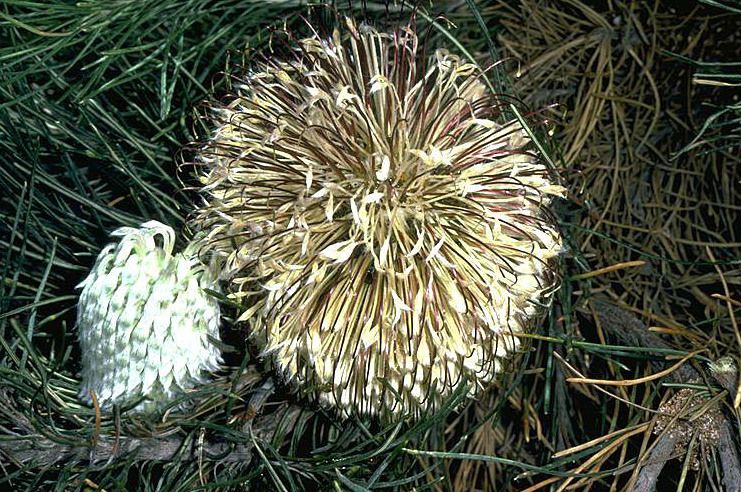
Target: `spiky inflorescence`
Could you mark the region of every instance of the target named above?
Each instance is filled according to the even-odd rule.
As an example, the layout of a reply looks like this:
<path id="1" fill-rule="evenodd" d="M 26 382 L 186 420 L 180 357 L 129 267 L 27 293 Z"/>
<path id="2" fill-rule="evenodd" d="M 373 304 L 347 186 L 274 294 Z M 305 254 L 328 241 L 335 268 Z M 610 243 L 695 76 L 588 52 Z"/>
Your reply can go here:
<path id="1" fill-rule="evenodd" d="M 107 245 L 99 255 L 91 272 L 79 286 L 83 288 L 79 301 L 77 320 L 82 357 L 82 376 L 81 399 L 91 403 L 93 391 L 101 408 L 108 409 L 115 403 L 123 404 L 144 398 L 134 409 L 140 411 L 155 410 L 172 400 L 176 395 L 202 381 L 203 372 L 217 370 L 221 361 L 219 351 L 208 338 L 219 338 L 219 304 L 202 289 L 213 288 L 214 276 L 209 269 L 199 262 L 192 248 L 173 256 L 174 229 L 155 221 L 148 221 L 139 228 L 121 227 L 111 234 L 121 238 L 120 242 Z"/>
<path id="2" fill-rule="evenodd" d="M 493 380 L 505 356 L 520 344 L 515 333 L 526 331 L 557 283 L 549 263 L 561 248 L 560 234 L 546 210 L 551 195 L 562 194 L 536 156 L 525 150 L 529 140 L 518 123 L 498 124 L 501 102 L 484 86 L 482 70 L 441 49 L 426 58 L 411 27 L 387 35 L 348 20 L 346 34 L 336 31 L 329 41 L 316 36 L 294 43 L 294 57 L 287 61 L 268 60 L 255 64 L 237 88 L 237 96 L 227 107 L 217 110 L 219 128 L 199 154 L 205 203 L 195 216 L 194 227 L 206 233 L 206 248 L 224 257 L 233 297 L 249 306 L 240 318 L 249 322 L 252 336 L 287 378 L 317 392 L 321 402 L 336 405 L 344 413 L 399 415 L 436 407 L 460 382 L 470 382 L 472 392 Z"/>

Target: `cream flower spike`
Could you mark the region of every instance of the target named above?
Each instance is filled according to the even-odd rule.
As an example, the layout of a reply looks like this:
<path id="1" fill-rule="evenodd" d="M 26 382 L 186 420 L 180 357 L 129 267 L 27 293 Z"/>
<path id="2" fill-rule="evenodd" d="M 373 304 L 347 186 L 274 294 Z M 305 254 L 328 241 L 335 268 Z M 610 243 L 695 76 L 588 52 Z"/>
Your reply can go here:
<path id="1" fill-rule="evenodd" d="M 205 373 L 216 370 L 221 362 L 220 353 L 209 338 L 219 340 L 220 309 L 217 301 L 204 292 L 204 288 L 216 289 L 214 274 L 198 260 L 194 246 L 187 247 L 184 253 L 173 254 L 175 233 L 172 228 L 156 221 L 142 223 L 141 228 L 121 227 L 110 235 L 120 238 L 120 242 L 108 244 L 99 255 L 91 273 L 77 286 L 82 288 L 78 306 L 77 322 L 82 356 L 82 376 L 81 399 L 91 404 L 93 393 L 101 408 L 108 411 L 114 403 L 125 404 L 142 399 L 135 407 L 135 411 L 147 411 L 159 409 L 184 391 L 204 381 Z"/>
<path id="2" fill-rule="evenodd" d="M 481 69 L 442 49 L 426 57 L 412 28 L 385 34 L 347 20 L 345 31 L 336 31 L 331 39 L 309 38 L 294 43 L 294 57 L 286 62 L 272 59 L 254 64 L 243 79 L 235 99 L 217 112 L 214 136 L 201 150 L 198 159 L 205 200 L 192 225 L 207 237 L 205 248 L 223 259 L 231 297 L 248 305 L 240 319 L 247 322 L 252 338 L 284 377 L 342 414 L 379 415 L 392 418 L 437 409 L 462 381 L 469 383 L 472 395 L 493 381 L 507 356 L 521 345 L 517 334 L 533 330 L 559 281 L 552 265 L 562 246 L 558 228 L 548 209 L 552 196 L 561 194 L 518 121 L 503 121 L 502 101 L 488 90 Z"/>

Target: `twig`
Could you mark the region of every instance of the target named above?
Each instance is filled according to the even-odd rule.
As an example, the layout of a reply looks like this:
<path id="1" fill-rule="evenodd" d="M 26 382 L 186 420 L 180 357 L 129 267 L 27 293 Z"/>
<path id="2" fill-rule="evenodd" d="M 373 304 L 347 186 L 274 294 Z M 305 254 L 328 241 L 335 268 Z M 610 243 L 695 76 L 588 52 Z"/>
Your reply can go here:
<path id="1" fill-rule="evenodd" d="M 666 462 L 672 457 L 672 453 L 679 437 L 668 432 L 661 435 L 650 452 L 646 460 L 646 464 L 642 467 L 634 486 L 633 492 L 650 492 L 655 490 L 655 486 L 659 476 Z"/>
<path id="2" fill-rule="evenodd" d="M 0 441 L 0 453 L 5 455 L 17 464 L 25 466 L 46 466 L 56 463 L 87 463 L 94 465 L 126 455 L 137 461 L 192 461 L 198 459 L 196 445 L 184 449 L 184 440 L 179 437 L 161 438 L 120 438 L 117 448 L 115 439 L 101 436 L 94 447 L 81 446 L 77 447 L 56 443 L 40 436 L 34 436 L 21 440 L 8 440 Z M 203 446 L 204 454 L 219 456 L 219 462 L 239 462 L 248 463 L 252 456 L 252 443 L 233 445 L 229 443 L 206 442 Z"/>
<path id="3" fill-rule="evenodd" d="M 741 491 L 741 466 L 736 445 L 733 438 L 733 428 L 726 418 L 720 429 L 720 439 L 718 445 L 718 449 L 723 470 L 723 482 L 726 491 Z"/>
<path id="4" fill-rule="evenodd" d="M 135 461 L 190 461 L 216 459 L 221 463 L 226 462 L 247 464 L 251 459 L 254 446 L 249 437 L 245 436 L 244 442 L 208 441 L 199 444 L 185 436 L 177 435 L 165 438 L 151 437 L 127 437 L 100 435 L 94 445 L 87 441 L 81 441 L 79 445 L 60 444 L 39 434 L 0 440 L 0 456 L 7 456 L 10 462 L 19 465 L 29 467 L 49 466 L 57 463 L 87 463 L 94 466 L 123 456 Z M 283 409 L 249 422 L 254 436 L 260 440 L 270 440 L 277 429 L 277 422 L 283 421 L 280 425 L 293 426 L 302 411 L 299 407 L 289 406 Z"/>
<path id="5" fill-rule="evenodd" d="M 590 303 L 593 309 L 593 313 L 599 323 L 623 343 L 629 346 L 640 347 L 649 347 L 665 349 L 670 349 L 674 348 L 653 332 L 649 331 L 645 324 L 629 312 L 609 302 L 598 299 L 592 299 Z M 700 374 L 691 365 L 684 364 L 675 371 L 668 375 L 667 379 L 673 382 L 685 382 L 700 378 Z M 655 361 L 653 366 L 660 368 L 665 365 L 661 361 Z"/>
<path id="6" fill-rule="evenodd" d="M 591 302 L 594 316 L 599 323 L 623 343 L 635 346 L 663 348 L 673 348 L 657 335 L 649 331 L 641 321 L 628 312 L 609 302 L 594 298 Z M 675 433 L 664 432 L 657 439 L 638 474 L 632 490 L 639 492 L 646 492 L 654 490 L 658 478 L 667 460 L 671 459 L 678 437 Z M 723 472 L 723 480 L 727 491 L 741 491 L 741 462 L 733 438 L 733 426 L 724 415 L 718 446 Z M 698 371 L 685 363 L 666 378 L 677 382 L 689 382 L 700 378 Z M 665 365 L 659 361 L 653 363 L 658 367 Z"/>

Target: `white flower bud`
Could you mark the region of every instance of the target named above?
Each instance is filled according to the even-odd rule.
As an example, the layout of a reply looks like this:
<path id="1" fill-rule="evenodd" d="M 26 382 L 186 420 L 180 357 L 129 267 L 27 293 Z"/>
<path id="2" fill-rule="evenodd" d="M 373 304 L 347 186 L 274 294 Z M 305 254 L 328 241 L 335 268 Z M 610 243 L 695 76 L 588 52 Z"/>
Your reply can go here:
<path id="1" fill-rule="evenodd" d="M 204 288 L 215 289 L 215 281 L 211 271 L 203 266 L 191 250 L 173 255 L 174 230 L 156 221 L 148 221 L 139 228 L 121 227 L 111 234 L 121 238 L 120 242 L 107 245 L 99 255 L 91 273 L 77 286 L 83 289 L 79 300 L 77 321 L 82 357 L 82 376 L 81 399 L 90 403 L 94 393 L 101 408 L 107 411 L 114 403 L 123 404 L 143 398 L 134 410 L 145 411 L 159 408 L 181 392 L 203 381 L 203 372 L 216 370 L 221 362 L 219 351 L 208 338 L 218 339 L 220 312 L 218 302 L 205 292 Z"/>

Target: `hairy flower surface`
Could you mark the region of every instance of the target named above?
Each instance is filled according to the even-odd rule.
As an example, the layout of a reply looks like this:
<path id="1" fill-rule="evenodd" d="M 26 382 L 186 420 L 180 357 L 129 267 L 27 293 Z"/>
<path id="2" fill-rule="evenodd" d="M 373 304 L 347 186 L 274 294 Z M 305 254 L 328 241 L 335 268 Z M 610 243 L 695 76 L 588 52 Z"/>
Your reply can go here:
<path id="1" fill-rule="evenodd" d="M 519 345 L 516 333 L 526 331 L 555 287 L 556 278 L 548 264 L 561 248 L 560 235 L 545 208 L 563 189 L 551 182 L 546 168 L 525 148 L 530 141 L 518 123 L 497 124 L 502 103 L 487 89 L 480 69 L 441 49 L 426 57 L 412 28 L 386 34 L 348 20 L 345 34 L 338 31 L 328 40 L 316 36 L 293 43 L 294 56 L 284 61 L 270 59 L 254 64 L 237 89 L 237 98 L 217 112 L 218 130 L 199 154 L 205 203 L 197 213 L 193 225 L 206 233 L 205 247 L 223 257 L 233 297 L 248 305 L 240 319 L 249 322 L 252 336 L 288 380 L 295 381 L 344 413 L 398 415 L 434 409 L 462 382 L 470 383 L 472 392 L 493 380 L 505 356 Z"/>
<path id="2" fill-rule="evenodd" d="M 173 254 L 174 229 L 155 221 L 149 221 L 139 228 L 121 227 L 111 234 L 121 238 L 119 243 L 111 243 L 102 250 L 90 274 L 78 287 L 83 288 L 79 301 L 77 322 L 82 355 L 82 376 L 81 399 L 91 403 L 93 391 L 102 409 L 109 409 L 113 403 L 124 403 L 145 397 L 136 407 L 139 412 L 158 408 L 184 390 L 202 381 L 202 372 L 216 370 L 220 362 L 220 353 L 208 337 L 219 338 L 219 304 L 202 289 L 212 287 L 212 276 L 188 250 L 183 254 Z"/>

